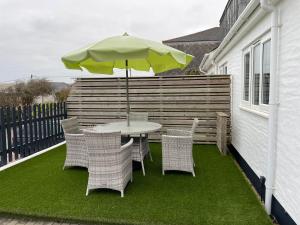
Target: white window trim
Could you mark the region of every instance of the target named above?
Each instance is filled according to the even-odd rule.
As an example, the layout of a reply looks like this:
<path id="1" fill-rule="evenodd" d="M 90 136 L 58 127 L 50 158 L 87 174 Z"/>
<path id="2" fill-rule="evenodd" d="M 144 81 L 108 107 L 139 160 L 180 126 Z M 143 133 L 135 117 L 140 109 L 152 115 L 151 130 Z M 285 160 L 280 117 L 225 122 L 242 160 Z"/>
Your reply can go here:
<path id="1" fill-rule="evenodd" d="M 227 62 L 223 63 L 220 67 L 219 65 L 219 74 L 223 75 L 227 75 L 228 73 L 228 69 Z M 226 66 L 226 72 L 225 74 L 224 70 Z"/>
<path id="2" fill-rule="evenodd" d="M 241 101 L 241 106 L 246 107 L 251 107 L 251 92 L 252 94 L 251 87 L 251 80 L 252 68 L 251 66 L 252 64 L 251 49 L 247 49 L 247 50 L 243 52 L 242 57 L 242 77 L 241 88 L 242 92 Z M 248 101 L 244 100 L 244 88 L 245 70 L 245 57 L 248 53 L 250 54 L 249 61 L 249 83 L 248 92 L 249 98 L 248 96 Z"/>
<path id="3" fill-rule="evenodd" d="M 252 42 L 253 43 L 249 45 L 243 49 L 242 54 L 242 67 L 241 73 L 242 71 L 241 82 L 241 98 L 240 109 L 253 113 L 254 113 L 263 117 L 268 118 L 269 109 L 269 105 L 265 104 L 262 103 L 262 88 L 263 58 L 263 44 L 271 40 L 270 35 L 271 34 L 267 34 Z M 253 80 L 254 82 L 253 69 L 254 65 L 253 60 L 253 51 L 255 46 L 258 46 L 256 45 L 260 45 L 260 78 L 259 85 L 260 83 L 259 92 L 259 105 L 254 105 L 253 102 Z M 250 53 L 250 66 L 249 70 L 250 74 L 249 79 L 249 99 L 248 101 L 244 100 L 244 86 L 245 64 L 244 60 L 247 53 Z"/>

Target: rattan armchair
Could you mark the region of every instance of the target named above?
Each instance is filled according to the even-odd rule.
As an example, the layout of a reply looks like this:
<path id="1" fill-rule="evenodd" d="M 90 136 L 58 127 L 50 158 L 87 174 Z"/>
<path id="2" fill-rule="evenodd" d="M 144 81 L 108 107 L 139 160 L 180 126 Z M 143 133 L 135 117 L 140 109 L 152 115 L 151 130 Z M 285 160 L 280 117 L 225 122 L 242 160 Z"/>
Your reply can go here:
<path id="1" fill-rule="evenodd" d="M 64 131 L 64 134 L 66 142 L 66 147 L 67 149 L 65 162 L 63 168 L 76 166 L 83 167 L 87 168 L 88 166 L 87 150 L 85 142 L 84 136 L 81 130 L 80 130 L 78 121 L 76 117 L 71 118 L 67 119 L 61 121 L 61 124 Z"/>
<path id="2" fill-rule="evenodd" d="M 162 135 L 162 172 L 164 176 L 166 170 L 176 170 L 190 172 L 195 176 L 194 168 L 195 164 L 193 158 L 193 154 L 192 150 L 193 146 L 193 137 L 195 129 L 199 122 L 199 120 L 195 118 L 193 122 L 192 129 L 190 130 L 171 129 L 167 130 L 167 135 Z"/>
<path id="3" fill-rule="evenodd" d="M 125 196 L 124 195 L 124 190 L 126 186 L 131 179 L 132 182 L 132 164 L 131 151 L 130 147 L 133 142 L 133 139 L 130 139 L 130 141 L 124 145 L 121 146 L 121 132 L 105 133 L 100 133 L 89 131 L 84 131 L 84 135 L 88 151 L 89 166 L 88 169 L 89 174 L 86 195 L 88 195 L 91 190 L 95 189 L 104 188 L 116 190 L 121 192 L 121 197 Z"/>

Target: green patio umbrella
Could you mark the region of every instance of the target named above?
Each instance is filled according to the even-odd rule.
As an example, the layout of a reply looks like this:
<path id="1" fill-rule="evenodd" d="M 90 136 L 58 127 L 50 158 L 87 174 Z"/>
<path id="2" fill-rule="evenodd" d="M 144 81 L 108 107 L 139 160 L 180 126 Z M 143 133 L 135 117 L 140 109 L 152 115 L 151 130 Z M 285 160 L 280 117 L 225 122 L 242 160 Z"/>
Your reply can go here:
<path id="1" fill-rule="evenodd" d="M 128 69 L 133 69 L 141 71 L 149 71 L 151 67 L 154 73 L 159 73 L 174 69 L 183 69 L 192 61 L 193 56 L 158 42 L 156 42 L 131 36 L 126 33 L 124 35 L 111 37 L 89 45 L 85 47 L 70 53 L 62 57 L 62 60 L 66 68 L 82 70 L 83 67 L 92 73 L 103 74 L 113 74 L 113 68 L 126 69 L 126 86 L 127 108 L 127 114 L 129 114 L 130 110 L 128 88 Z M 129 127 L 129 118 L 127 123 Z"/>

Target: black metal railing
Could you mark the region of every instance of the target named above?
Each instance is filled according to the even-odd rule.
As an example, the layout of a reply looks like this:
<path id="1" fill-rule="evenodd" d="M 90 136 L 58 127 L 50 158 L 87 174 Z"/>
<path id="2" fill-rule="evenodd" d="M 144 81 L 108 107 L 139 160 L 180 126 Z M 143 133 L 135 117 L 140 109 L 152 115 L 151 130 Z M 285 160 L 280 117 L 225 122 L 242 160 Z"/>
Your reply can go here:
<path id="1" fill-rule="evenodd" d="M 67 117 L 66 103 L 50 103 L 48 104 L 41 104 L 18 107 L 0 107 L 0 167 L 20 158 L 23 158 L 44 149 L 54 145 L 64 140 L 63 131 L 59 121 Z"/>

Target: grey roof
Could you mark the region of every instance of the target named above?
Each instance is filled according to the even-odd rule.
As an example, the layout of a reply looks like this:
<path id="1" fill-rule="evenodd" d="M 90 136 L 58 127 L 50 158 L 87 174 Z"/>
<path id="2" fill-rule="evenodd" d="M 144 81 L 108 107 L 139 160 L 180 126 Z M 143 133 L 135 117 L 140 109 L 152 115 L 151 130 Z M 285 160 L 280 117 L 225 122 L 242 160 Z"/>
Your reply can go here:
<path id="1" fill-rule="evenodd" d="M 175 38 L 163 41 L 163 43 L 184 42 L 189 42 L 208 41 L 222 41 L 223 37 L 223 33 L 221 28 L 219 27 L 215 27 L 203 31 L 187 35 L 180 37 Z"/>
<path id="2" fill-rule="evenodd" d="M 182 71 L 177 69 L 162 73 L 164 75 L 171 74 L 169 75 L 180 74 L 184 74 L 191 70 L 195 70 L 199 72 L 199 66 L 203 58 L 204 54 L 205 54 L 217 48 L 223 39 L 221 29 L 222 28 L 216 27 L 210 29 L 196 33 L 164 41 L 162 42 L 165 44 L 172 47 L 185 52 L 194 56 L 194 58 L 190 64 Z"/>

